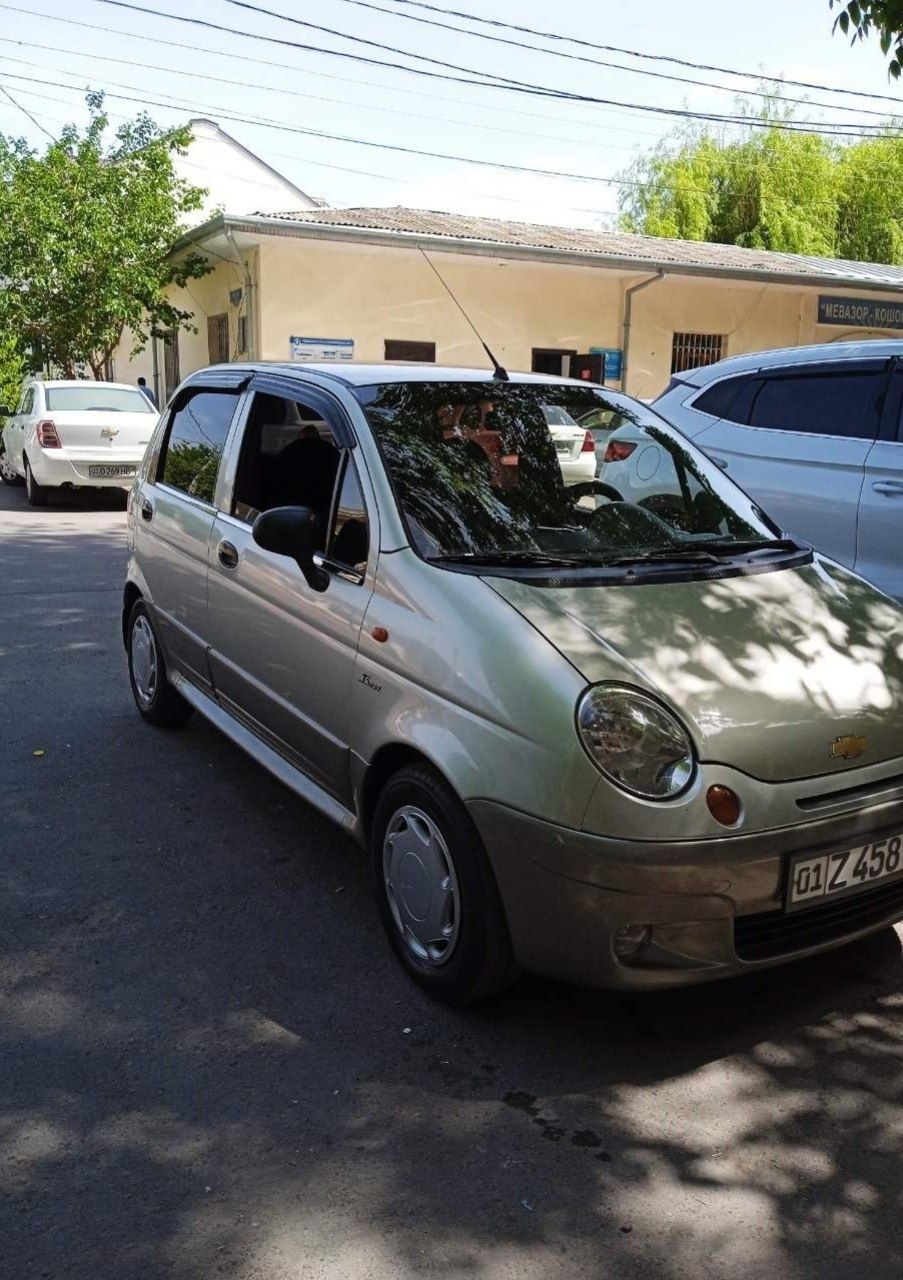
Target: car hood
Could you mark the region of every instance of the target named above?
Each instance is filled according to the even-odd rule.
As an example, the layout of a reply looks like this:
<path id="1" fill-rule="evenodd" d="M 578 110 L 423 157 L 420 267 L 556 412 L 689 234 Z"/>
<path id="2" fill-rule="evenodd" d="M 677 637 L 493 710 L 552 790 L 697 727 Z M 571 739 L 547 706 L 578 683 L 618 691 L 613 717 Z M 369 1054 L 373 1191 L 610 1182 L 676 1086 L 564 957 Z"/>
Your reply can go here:
<path id="1" fill-rule="evenodd" d="M 779 781 L 829 774 L 903 755 L 903 608 L 852 573 L 818 558 L 811 565 L 750 576 L 678 583 L 630 585 L 537 585 L 521 580 L 492 578 L 489 584 L 542 633 L 590 682 L 615 680 L 653 691 L 680 713 L 694 739 L 700 759 L 727 764 L 766 781 Z M 861 754 L 832 755 L 832 743 L 848 735 L 868 742 Z M 857 744 L 842 744 L 834 750 L 856 751 Z"/>

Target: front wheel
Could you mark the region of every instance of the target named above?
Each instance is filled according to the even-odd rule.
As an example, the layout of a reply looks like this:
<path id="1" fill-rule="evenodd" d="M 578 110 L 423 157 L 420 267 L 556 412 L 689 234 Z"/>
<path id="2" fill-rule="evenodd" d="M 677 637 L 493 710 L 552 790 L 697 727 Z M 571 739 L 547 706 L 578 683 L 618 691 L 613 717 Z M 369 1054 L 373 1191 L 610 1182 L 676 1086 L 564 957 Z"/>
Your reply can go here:
<path id="1" fill-rule="evenodd" d="M 128 625 L 128 665 L 130 682 L 136 706 L 144 718 L 153 725 L 164 727 L 177 727 L 184 723 L 192 713 L 192 708 L 168 681 L 164 657 L 149 612 L 143 600 L 137 600 L 132 608 Z"/>
<path id="2" fill-rule="evenodd" d="M 46 507 L 48 500 L 48 492 L 46 487 L 39 484 L 35 481 L 31 467 L 26 456 L 24 463 L 25 469 L 26 499 L 29 505 L 36 507 Z"/>
<path id="3" fill-rule="evenodd" d="M 438 773 L 425 764 L 404 767 L 390 779 L 379 798 L 372 826 L 371 844 L 375 885 L 383 923 L 395 952 L 411 976 L 437 998 L 458 1006 L 491 995 L 509 985 L 517 976 L 506 919 L 489 859 L 467 810 Z"/>

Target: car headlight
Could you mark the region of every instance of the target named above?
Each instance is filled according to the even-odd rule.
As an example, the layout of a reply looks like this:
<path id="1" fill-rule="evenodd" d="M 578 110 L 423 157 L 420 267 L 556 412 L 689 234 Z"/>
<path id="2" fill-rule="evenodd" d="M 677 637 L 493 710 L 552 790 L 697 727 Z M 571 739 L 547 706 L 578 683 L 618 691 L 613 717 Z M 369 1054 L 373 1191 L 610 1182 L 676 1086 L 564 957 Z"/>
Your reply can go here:
<path id="1" fill-rule="evenodd" d="M 689 736 L 677 717 L 653 698 L 628 686 L 601 684 L 592 687 L 583 694 L 577 706 L 577 724 L 584 747 L 598 768 L 621 788 L 648 799 L 665 800 L 679 796 L 690 784 L 695 774 L 695 757 Z"/>

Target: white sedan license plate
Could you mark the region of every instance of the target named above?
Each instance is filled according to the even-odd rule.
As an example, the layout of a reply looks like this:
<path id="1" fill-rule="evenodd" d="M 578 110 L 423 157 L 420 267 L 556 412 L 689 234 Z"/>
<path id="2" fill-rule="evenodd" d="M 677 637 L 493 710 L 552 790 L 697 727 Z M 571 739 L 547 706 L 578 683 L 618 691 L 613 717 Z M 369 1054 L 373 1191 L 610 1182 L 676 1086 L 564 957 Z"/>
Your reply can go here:
<path id="1" fill-rule="evenodd" d="M 888 838 L 816 856 L 802 854 L 791 861 L 786 909 L 789 911 L 815 904 L 820 900 L 832 899 L 854 893 L 903 874 L 903 835 L 895 835 Z"/>
<path id="2" fill-rule="evenodd" d="M 101 464 L 103 465 L 90 465 L 88 469 L 89 478 L 93 479 L 116 478 L 130 478 L 135 476 L 136 472 L 135 466 L 131 465 Z"/>

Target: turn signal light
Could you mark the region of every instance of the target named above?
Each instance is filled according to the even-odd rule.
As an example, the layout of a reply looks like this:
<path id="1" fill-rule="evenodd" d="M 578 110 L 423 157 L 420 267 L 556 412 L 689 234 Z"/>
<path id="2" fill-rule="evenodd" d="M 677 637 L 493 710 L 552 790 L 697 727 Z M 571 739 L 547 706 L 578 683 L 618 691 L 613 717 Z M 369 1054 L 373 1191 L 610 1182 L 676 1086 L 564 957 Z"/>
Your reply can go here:
<path id="1" fill-rule="evenodd" d="M 706 798 L 708 807 L 711 814 L 722 826 L 735 826 L 740 819 L 742 808 L 739 796 L 729 787 L 722 785 L 713 785 L 708 788 Z"/>
<path id="2" fill-rule="evenodd" d="M 622 461 L 628 459 L 635 450 L 636 444 L 632 442 L 620 441 L 610 441 L 607 446 L 604 456 L 604 462 L 609 462 Z"/>
<path id="3" fill-rule="evenodd" d="M 587 429 L 581 449 L 581 453 L 595 452 L 595 441 L 591 432 Z"/>
<path id="4" fill-rule="evenodd" d="M 37 424 L 36 428 L 37 442 L 44 448 L 62 448 L 61 441 L 55 423 L 51 420 L 43 420 Z"/>

